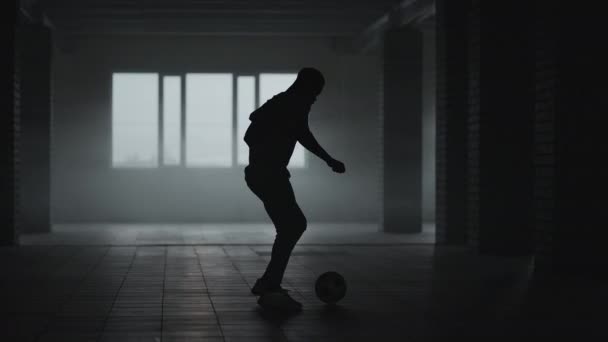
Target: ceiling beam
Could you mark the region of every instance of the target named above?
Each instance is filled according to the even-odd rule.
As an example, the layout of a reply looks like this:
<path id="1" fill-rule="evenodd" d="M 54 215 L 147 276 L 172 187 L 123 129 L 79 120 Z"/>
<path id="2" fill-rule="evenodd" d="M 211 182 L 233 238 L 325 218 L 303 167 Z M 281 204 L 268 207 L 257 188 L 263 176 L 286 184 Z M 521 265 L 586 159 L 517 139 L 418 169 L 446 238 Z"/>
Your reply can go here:
<path id="1" fill-rule="evenodd" d="M 128 0 L 78 0 L 23 0 L 37 2 L 42 6 L 48 21 L 53 23 L 56 28 L 71 34 L 174 34 L 231 35 L 323 36 L 334 37 L 352 37 L 356 35 L 374 19 L 379 17 L 400 0 L 324 0 L 296 1 L 270 0 L 262 2 L 239 0 L 224 1 L 210 0 Z"/>
<path id="2" fill-rule="evenodd" d="M 363 53 L 371 50 L 376 47 L 381 43 L 385 32 L 390 29 L 410 25 L 416 25 L 426 19 L 435 15 L 435 0 L 404 0 L 388 12 L 383 15 L 362 31 L 353 38 L 339 43 L 342 49 L 347 49 L 353 52 Z"/>
<path id="3" fill-rule="evenodd" d="M 122 22 L 112 21 L 64 23 L 58 28 L 68 33 L 78 35 L 98 34 L 127 35 L 133 34 L 146 35 L 190 35 L 213 36 L 278 36 L 325 37 L 332 36 L 351 37 L 354 31 L 351 27 L 335 27 L 329 23 L 317 23 L 313 25 L 296 25 L 283 23 L 265 22 L 267 23 L 254 22 L 244 23 L 240 21 L 231 23 L 224 22 L 220 23 L 205 23 L 180 20 L 176 22 Z"/>
<path id="4" fill-rule="evenodd" d="M 63 52 L 69 52 L 74 44 L 74 40 L 69 37 L 63 30 L 59 29 L 52 19 L 47 15 L 43 4 L 49 0 L 20 0 L 19 5 L 19 9 L 25 21 L 23 22 L 26 24 L 42 25 L 48 27 L 52 32 L 52 39 L 53 45 Z"/>
<path id="5" fill-rule="evenodd" d="M 41 5 L 39 0 L 19 0 L 19 7 L 20 11 L 25 18 L 30 22 L 34 23 L 38 23 L 42 21 L 42 14 Z"/>

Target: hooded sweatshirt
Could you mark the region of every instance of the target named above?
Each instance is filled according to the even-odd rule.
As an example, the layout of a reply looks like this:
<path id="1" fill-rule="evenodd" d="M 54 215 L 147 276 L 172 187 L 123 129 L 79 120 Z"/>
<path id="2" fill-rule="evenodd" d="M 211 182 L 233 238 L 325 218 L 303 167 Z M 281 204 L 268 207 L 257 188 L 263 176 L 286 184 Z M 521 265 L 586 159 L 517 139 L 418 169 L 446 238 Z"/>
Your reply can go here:
<path id="1" fill-rule="evenodd" d="M 287 167 L 299 137 L 308 127 L 308 116 L 313 100 L 288 89 L 287 91 L 277 94 L 248 116 L 251 122 L 245 134 L 244 140 L 249 147 L 249 168 L 258 171 L 284 174 L 289 177 Z"/>

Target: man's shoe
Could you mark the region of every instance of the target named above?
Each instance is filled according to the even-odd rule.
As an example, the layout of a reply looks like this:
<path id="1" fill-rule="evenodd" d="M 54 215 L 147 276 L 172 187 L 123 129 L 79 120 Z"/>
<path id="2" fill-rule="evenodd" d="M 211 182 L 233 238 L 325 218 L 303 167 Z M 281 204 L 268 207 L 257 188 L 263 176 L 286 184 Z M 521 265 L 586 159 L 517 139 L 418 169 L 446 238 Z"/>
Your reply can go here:
<path id="1" fill-rule="evenodd" d="M 259 298 L 258 303 L 261 306 L 265 309 L 276 311 L 287 312 L 300 312 L 302 309 L 302 304 L 294 299 L 290 296 L 286 290 L 282 290 L 267 292 Z"/>
<path id="2" fill-rule="evenodd" d="M 271 288 L 266 285 L 261 278 L 259 278 L 254 285 L 251 290 L 251 293 L 258 296 L 264 295 L 265 293 L 273 291 L 288 291 L 279 286 L 278 288 Z"/>

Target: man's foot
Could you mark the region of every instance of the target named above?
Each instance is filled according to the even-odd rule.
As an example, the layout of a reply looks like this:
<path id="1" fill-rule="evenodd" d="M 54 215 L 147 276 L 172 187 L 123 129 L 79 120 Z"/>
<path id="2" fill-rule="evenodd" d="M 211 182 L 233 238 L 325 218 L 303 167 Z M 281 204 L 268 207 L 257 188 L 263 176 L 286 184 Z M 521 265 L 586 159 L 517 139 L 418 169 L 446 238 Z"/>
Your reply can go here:
<path id="1" fill-rule="evenodd" d="M 287 312 L 300 312 L 302 309 L 302 304 L 294 299 L 289 295 L 287 291 L 283 290 L 267 292 L 259 298 L 258 303 L 261 306 L 265 309 L 276 311 Z"/>
<path id="2" fill-rule="evenodd" d="M 277 287 L 270 287 L 260 278 L 259 278 L 254 285 L 251 290 L 251 293 L 255 295 L 260 296 L 268 292 L 279 291 L 288 291 L 279 286 Z"/>

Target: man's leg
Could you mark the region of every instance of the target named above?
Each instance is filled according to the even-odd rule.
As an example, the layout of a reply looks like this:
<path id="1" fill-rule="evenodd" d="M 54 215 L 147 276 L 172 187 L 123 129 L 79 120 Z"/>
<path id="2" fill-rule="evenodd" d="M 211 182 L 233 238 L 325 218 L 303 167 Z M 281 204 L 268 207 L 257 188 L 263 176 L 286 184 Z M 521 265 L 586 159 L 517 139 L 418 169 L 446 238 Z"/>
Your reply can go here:
<path id="1" fill-rule="evenodd" d="M 292 252 L 296 244 L 306 229 L 307 223 L 305 216 L 295 201 L 282 202 L 281 199 L 276 199 L 276 203 L 265 203 L 265 207 L 275 226 L 276 230 L 276 234 L 271 255 L 271 259 L 262 278 L 267 286 L 275 289 L 280 288 L 281 283 Z"/>
<path id="2" fill-rule="evenodd" d="M 307 225 L 306 218 L 297 204 L 293 190 L 288 178 L 284 178 L 248 177 L 248 185 L 251 189 L 262 201 L 266 210 L 274 225 L 276 230 L 276 234 L 271 255 L 271 259 L 261 280 L 265 289 L 279 289 L 292 251 L 301 236 L 305 230 Z"/>
<path id="3" fill-rule="evenodd" d="M 288 178 L 246 177 L 247 183 L 251 189 L 263 202 L 267 212 L 275 226 L 276 234 L 271 255 L 271 259 L 264 274 L 252 288 L 252 294 L 261 295 L 257 303 L 265 308 L 299 312 L 302 308 L 302 304 L 291 297 L 286 291 L 282 291 L 280 286 L 292 251 L 307 225 L 305 217 L 297 204 L 291 185 Z"/>

